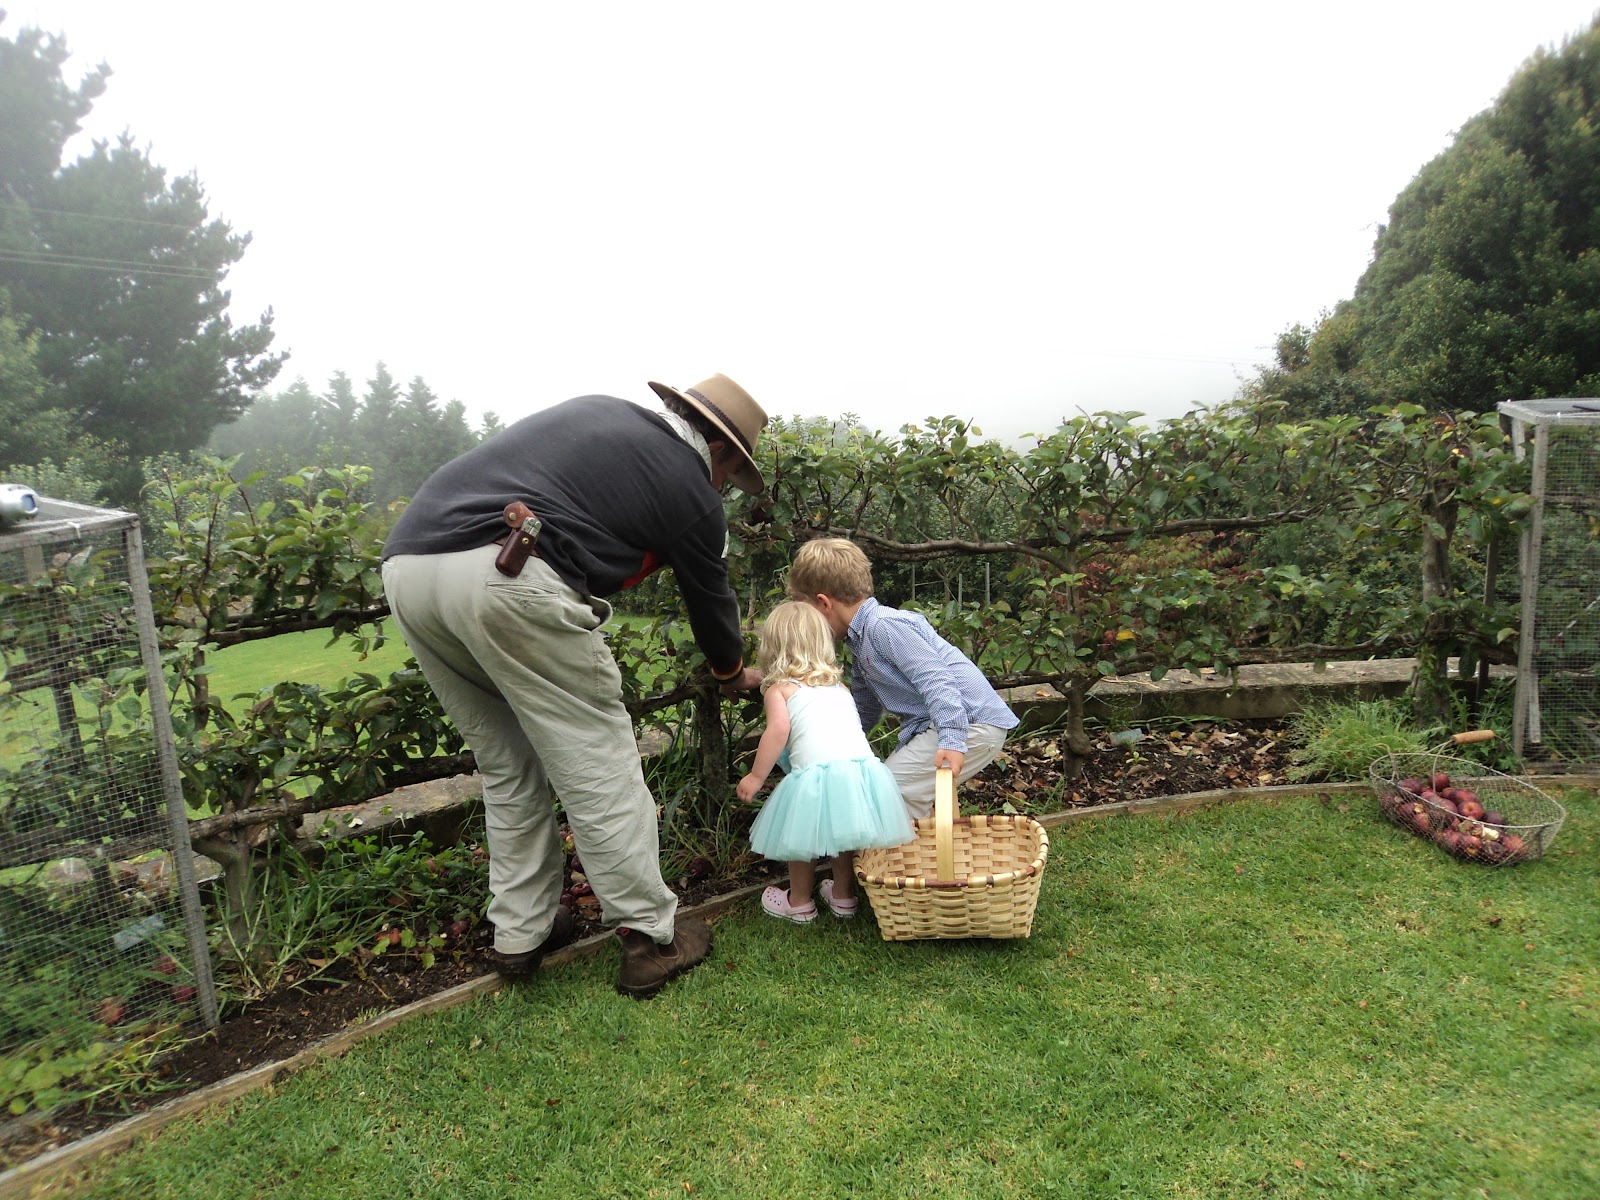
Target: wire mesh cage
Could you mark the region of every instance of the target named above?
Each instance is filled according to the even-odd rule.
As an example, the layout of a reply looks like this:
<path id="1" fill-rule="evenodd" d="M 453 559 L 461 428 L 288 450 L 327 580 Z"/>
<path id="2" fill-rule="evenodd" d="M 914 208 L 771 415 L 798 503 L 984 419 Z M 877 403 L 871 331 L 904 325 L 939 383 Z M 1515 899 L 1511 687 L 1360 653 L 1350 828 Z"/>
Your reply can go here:
<path id="1" fill-rule="evenodd" d="M 1511 422 L 1513 445 L 1520 460 L 1532 455 L 1530 488 L 1535 503 L 1522 538 L 1520 557 L 1521 632 L 1512 748 L 1532 769 L 1600 765 L 1600 398 L 1502 402 L 1497 408 Z"/>
<path id="2" fill-rule="evenodd" d="M 1459 745 L 1494 738 L 1492 730 L 1457 734 L 1449 743 L 1426 753 L 1392 753 L 1375 760 L 1368 771 L 1382 811 L 1392 822 L 1459 858 L 1489 866 L 1507 866 L 1538 859 L 1548 851 L 1565 818 L 1565 809 L 1537 786 L 1447 751 Z"/>
<path id="3" fill-rule="evenodd" d="M 44 1060 L 42 1046 L 61 1063 L 79 1063 L 123 1039 L 196 1023 L 216 1025 L 216 999 L 136 515 L 39 498 L 36 514 L 0 525 L 0 979 L 0 1064 Z M 16 1113 L 49 1093 L 17 1086 L 6 1103 Z"/>

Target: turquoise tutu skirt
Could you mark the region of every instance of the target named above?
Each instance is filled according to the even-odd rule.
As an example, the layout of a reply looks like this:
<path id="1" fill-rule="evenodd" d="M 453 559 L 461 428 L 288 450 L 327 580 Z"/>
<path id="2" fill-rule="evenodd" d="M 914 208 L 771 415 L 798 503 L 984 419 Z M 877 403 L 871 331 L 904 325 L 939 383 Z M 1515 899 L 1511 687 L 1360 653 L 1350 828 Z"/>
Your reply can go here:
<path id="1" fill-rule="evenodd" d="M 890 847 L 906 844 L 914 839 L 914 830 L 892 773 L 876 758 L 834 760 L 805 767 L 785 777 L 772 792 L 751 828 L 751 847 L 769 860 L 803 861 L 871 847 Z"/>

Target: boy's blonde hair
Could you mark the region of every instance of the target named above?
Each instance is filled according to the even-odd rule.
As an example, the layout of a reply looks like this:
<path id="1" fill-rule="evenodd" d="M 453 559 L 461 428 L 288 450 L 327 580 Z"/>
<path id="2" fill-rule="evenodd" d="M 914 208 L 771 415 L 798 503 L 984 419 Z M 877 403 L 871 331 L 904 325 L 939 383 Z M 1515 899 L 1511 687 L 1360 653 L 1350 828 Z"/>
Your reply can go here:
<path id="1" fill-rule="evenodd" d="M 811 605 L 801 601 L 789 601 L 779 605 L 771 611 L 761 627 L 758 663 L 764 675 L 761 687 L 763 693 L 775 683 L 790 682 L 813 687 L 831 686 L 839 682 L 840 673 L 831 632 L 820 611 Z"/>
<path id="2" fill-rule="evenodd" d="M 799 549 L 788 573 L 787 586 L 791 596 L 810 600 L 820 593 L 847 604 L 858 602 L 873 595 L 872 566 L 865 553 L 854 542 L 841 538 L 823 538 L 807 542 Z"/>

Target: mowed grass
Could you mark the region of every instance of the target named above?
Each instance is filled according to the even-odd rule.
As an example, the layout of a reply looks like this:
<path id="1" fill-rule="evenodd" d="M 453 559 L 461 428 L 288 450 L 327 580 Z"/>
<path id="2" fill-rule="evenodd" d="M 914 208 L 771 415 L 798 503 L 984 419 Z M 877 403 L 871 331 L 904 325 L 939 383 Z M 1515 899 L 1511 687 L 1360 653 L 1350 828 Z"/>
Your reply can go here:
<path id="1" fill-rule="evenodd" d="M 383 678 L 407 665 L 411 653 L 389 618 L 382 625 L 386 636 L 382 646 L 363 657 L 355 639 L 345 638 L 330 644 L 327 631 L 310 631 L 287 634 L 213 651 L 209 658 L 209 683 L 212 694 L 238 714 L 250 707 L 247 698 L 284 681 L 329 688 L 363 671 Z M 22 694 L 0 733 L 0 762 L 11 767 L 54 746 L 60 739 L 56 713 L 46 692 L 39 690 Z M 96 712 L 91 702 L 77 695 L 74 702 L 86 736 L 93 736 Z M 114 728 L 126 728 L 127 720 L 120 713 L 113 716 Z"/>
<path id="2" fill-rule="evenodd" d="M 283 681 L 330 688 L 358 673 L 370 673 L 382 679 L 410 664 L 411 653 L 391 618 L 382 621 L 385 640 L 381 646 L 363 656 L 357 639 L 345 637 L 331 642 L 328 631 L 316 630 L 285 634 L 212 651 L 208 657 L 211 693 L 233 708 L 249 707 L 237 699 L 242 696 L 251 697 Z M 14 747 L 0 744 L 0 755 L 31 749 L 44 737 L 55 740 L 55 718 L 48 699 L 38 692 L 24 697 L 17 732 L 27 732 L 30 738 Z M 619 614 L 612 619 L 619 623 L 643 623 L 645 619 Z M 92 718 L 92 710 L 80 701 L 79 708 L 86 720 Z"/>
<path id="3" fill-rule="evenodd" d="M 330 687 L 358 673 L 369 673 L 382 678 L 406 666 L 411 654 L 390 617 L 381 623 L 386 638 L 382 646 L 363 657 L 355 639 L 342 638 L 330 645 L 328 631 L 307 631 L 248 642 L 215 651 L 210 655 L 210 686 L 213 694 L 228 703 L 241 694 L 253 695 L 282 681 Z"/>
<path id="4" fill-rule="evenodd" d="M 304 631 L 243 643 L 212 652 L 209 658 L 211 692 L 228 704 L 241 695 L 252 696 L 283 681 L 329 688 L 358 673 L 370 673 L 382 679 L 410 664 L 411 653 L 391 618 L 385 618 L 381 625 L 385 639 L 382 646 L 362 656 L 357 640 L 345 637 L 331 643 L 328 631 Z M 614 613 L 613 624 L 643 625 L 647 618 Z"/>
<path id="5" fill-rule="evenodd" d="M 1473 1197 L 1588 1200 L 1600 1194 L 1600 797 L 1568 792 L 1570 818 L 1546 860 L 1500 871 L 1461 863 L 1381 822 L 1370 799 L 1260 798 L 1179 817 L 1110 817 L 1056 829 L 1033 935 L 1028 941 L 883 943 L 869 919 L 800 928 L 765 917 L 753 901 L 717 921 L 713 959 L 644 1004 L 614 994 L 614 953 L 546 971 L 527 985 L 407 1022 L 268 1090 L 178 1125 L 81 1179 L 72 1196 L 539 1197 Z"/>

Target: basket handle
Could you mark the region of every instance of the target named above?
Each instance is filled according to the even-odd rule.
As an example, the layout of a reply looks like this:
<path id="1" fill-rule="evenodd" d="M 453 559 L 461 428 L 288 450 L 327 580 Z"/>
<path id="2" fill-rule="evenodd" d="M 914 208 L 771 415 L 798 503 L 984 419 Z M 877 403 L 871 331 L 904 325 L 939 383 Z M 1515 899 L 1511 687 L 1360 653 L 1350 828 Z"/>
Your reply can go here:
<path id="1" fill-rule="evenodd" d="M 1453 734 L 1450 740 L 1453 744 L 1458 745 L 1488 741 L 1492 740 L 1497 736 L 1493 729 L 1480 729 Z"/>
<path id="2" fill-rule="evenodd" d="M 944 766 L 936 770 L 934 809 L 936 844 L 936 878 L 941 881 L 954 881 L 954 852 L 953 823 L 955 811 L 955 791 L 954 774 L 951 768 Z"/>

